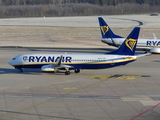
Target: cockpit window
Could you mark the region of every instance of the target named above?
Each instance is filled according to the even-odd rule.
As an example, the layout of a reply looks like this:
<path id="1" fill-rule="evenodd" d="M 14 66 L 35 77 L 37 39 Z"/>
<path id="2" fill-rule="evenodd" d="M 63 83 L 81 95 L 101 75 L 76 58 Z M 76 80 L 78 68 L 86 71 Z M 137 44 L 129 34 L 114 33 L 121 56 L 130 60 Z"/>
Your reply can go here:
<path id="1" fill-rule="evenodd" d="M 17 59 L 15 58 L 11 59 L 13 60 Z"/>

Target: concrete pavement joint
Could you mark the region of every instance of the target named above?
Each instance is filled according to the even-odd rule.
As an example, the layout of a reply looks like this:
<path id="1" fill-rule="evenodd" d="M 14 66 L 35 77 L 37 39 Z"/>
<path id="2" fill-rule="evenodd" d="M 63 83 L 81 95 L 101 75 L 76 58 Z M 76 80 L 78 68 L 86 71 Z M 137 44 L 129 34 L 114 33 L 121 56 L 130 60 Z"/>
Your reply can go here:
<path id="1" fill-rule="evenodd" d="M 109 79 L 105 79 L 105 80 L 100 81 L 92 84 L 85 87 L 83 87 L 79 89 L 75 90 L 63 95 L 56 97 L 58 98 L 53 98 L 46 101 L 40 103 L 32 106 L 24 109 L 11 114 L 9 114 L 0 118 L 0 119 L 4 119 L 8 117 L 12 116 L 25 111 L 33 108 L 46 103 L 57 99 L 60 98 L 61 98 L 70 94 L 73 93 L 77 92 L 83 89 L 86 89 L 87 88 L 95 85 L 103 82 Z"/>

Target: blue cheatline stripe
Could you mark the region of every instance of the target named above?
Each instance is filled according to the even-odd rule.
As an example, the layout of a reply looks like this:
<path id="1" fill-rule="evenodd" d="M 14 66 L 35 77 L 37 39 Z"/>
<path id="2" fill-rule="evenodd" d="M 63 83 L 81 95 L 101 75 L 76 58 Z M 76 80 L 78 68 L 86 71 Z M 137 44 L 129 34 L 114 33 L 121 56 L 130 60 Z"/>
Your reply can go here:
<path id="1" fill-rule="evenodd" d="M 80 69 L 101 69 L 113 67 L 123 65 L 125 65 L 136 60 L 137 59 L 129 59 L 131 60 L 126 59 L 128 60 L 123 60 L 116 62 L 118 61 L 113 62 L 109 62 L 95 63 L 65 63 L 67 64 L 63 63 L 62 62 L 62 66 L 63 64 L 67 65 L 75 67 L 71 69 L 77 69 L 75 68 Z M 56 63 L 34 63 L 32 64 L 24 64 L 14 65 L 15 68 L 41 68 L 43 65 L 54 64 Z"/>

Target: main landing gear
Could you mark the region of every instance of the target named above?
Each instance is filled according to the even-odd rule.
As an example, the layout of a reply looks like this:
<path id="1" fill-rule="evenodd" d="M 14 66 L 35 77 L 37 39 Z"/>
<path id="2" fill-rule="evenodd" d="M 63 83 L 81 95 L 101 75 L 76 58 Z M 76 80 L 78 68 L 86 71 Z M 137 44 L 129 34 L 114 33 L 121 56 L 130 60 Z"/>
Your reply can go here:
<path id="1" fill-rule="evenodd" d="M 80 73 L 80 69 L 75 69 L 75 73 Z"/>
<path id="2" fill-rule="evenodd" d="M 70 73 L 69 69 L 66 69 L 65 75 L 70 75 Z M 80 71 L 80 69 L 75 69 L 75 73 L 79 73 Z"/>
<path id="3" fill-rule="evenodd" d="M 70 75 L 70 71 L 66 71 L 65 74 L 66 75 Z"/>
<path id="4" fill-rule="evenodd" d="M 66 70 L 65 75 L 70 75 L 70 73 L 69 68 L 65 68 Z"/>

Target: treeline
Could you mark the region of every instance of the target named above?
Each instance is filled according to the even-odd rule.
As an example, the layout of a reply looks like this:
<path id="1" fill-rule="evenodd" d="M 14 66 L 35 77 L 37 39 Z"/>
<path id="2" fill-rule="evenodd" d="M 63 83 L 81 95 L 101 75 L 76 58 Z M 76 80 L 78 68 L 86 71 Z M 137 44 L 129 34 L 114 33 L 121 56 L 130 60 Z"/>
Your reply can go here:
<path id="1" fill-rule="evenodd" d="M 98 5 L 104 6 L 105 5 L 114 5 L 114 6 L 119 4 L 128 3 L 143 4 L 148 4 L 152 6 L 156 5 L 160 5 L 160 0 L 0 0 L 0 5 L 42 5 L 57 4 L 75 3 L 88 3 Z"/>
<path id="2" fill-rule="evenodd" d="M 105 15 L 124 14 L 135 14 L 154 13 L 158 13 L 160 12 L 160 8 L 157 4 L 157 6 L 151 6 L 148 4 L 144 4 L 126 3 L 114 5 L 103 5 L 103 6 L 86 3 L 76 3 L 78 4 L 72 3 L 67 3 L 65 4 L 58 4 L 40 5 L 20 5 L 4 6 L 0 6 L 0 17 L 3 18 L 23 17 L 46 17 L 65 16 L 79 16 L 98 15 Z"/>

